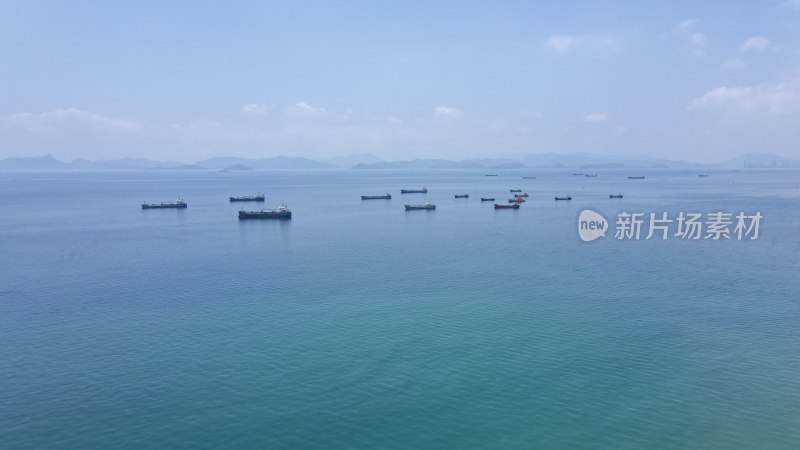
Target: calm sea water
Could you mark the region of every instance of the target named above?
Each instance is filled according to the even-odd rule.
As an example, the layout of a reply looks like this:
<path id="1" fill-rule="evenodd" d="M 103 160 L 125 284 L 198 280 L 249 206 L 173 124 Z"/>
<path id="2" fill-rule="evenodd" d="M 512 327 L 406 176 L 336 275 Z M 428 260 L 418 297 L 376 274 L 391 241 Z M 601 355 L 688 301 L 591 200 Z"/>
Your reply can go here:
<path id="1" fill-rule="evenodd" d="M 571 171 L 534 170 L 487 177 L 472 171 L 381 172 L 366 171 L 244 172 L 3 173 L 0 182 L 0 448 L 269 448 L 273 449 L 608 448 L 799 448 L 800 438 L 800 171 L 714 171 L 705 179 L 692 172 L 648 170 L 645 180 L 627 180 L 630 171 L 600 171 L 597 178 L 572 177 Z M 765 215 L 757 241 L 616 241 L 611 236 L 586 244 L 577 237 L 577 214 L 588 207 L 612 217 L 618 212 L 759 211 Z M 227 196 L 265 192 L 270 207 L 286 201 L 294 213 L 292 221 L 238 221 Z M 492 194 L 503 202 L 517 186 L 533 195 L 519 211 L 495 211 L 478 197 Z M 179 194 L 189 202 L 188 210 L 140 210 L 140 203 L 175 199 Z M 402 204 L 429 200 L 438 204 L 436 212 L 404 212 Z M 359 195 L 388 192 L 395 197 L 389 201 L 361 201 Z M 399 188 L 428 186 L 428 195 L 399 195 Z M 573 202 L 554 202 L 556 194 L 572 194 Z M 455 200 L 452 194 L 465 192 L 472 197 Z M 619 191 L 625 199 L 607 199 Z"/>

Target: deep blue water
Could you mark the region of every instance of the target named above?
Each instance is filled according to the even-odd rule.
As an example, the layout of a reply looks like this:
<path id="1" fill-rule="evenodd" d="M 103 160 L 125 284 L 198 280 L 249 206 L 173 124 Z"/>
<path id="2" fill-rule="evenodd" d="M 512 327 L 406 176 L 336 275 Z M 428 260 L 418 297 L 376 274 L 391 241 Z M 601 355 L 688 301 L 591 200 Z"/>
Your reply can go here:
<path id="1" fill-rule="evenodd" d="M 707 179 L 689 171 L 640 170 L 646 180 L 628 180 L 631 171 L 600 171 L 597 178 L 574 177 L 569 170 L 506 171 L 494 178 L 470 171 L 385 172 L 381 171 L 231 172 L 1 173 L 0 182 L 0 448 L 221 448 L 319 449 L 562 448 L 799 448 L 800 436 L 800 170 L 716 171 Z M 577 239 L 577 215 L 586 207 L 612 218 L 617 212 L 762 212 L 761 237 L 754 241 L 614 241 L 612 234 L 589 244 Z M 284 202 L 294 211 L 292 221 L 237 221 L 237 210 L 254 204 L 228 204 L 227 196 L 265 192 L 268 207 Z M 478 197 L 491 194 L 503 202 L 517 186 L 533 195 L 518 211 L 495 211 Z M 179 194 L 190 204 L 188 210 L 140 210 L 139 203 L 175 199 Z M 403 211 L 404 202 L 437 202 L 437 211 Z M 388 192 L 395 197 L 389 201 L 361 201 L 359 195 Z M 428 195 L 399 195 L 400 187 L 428 187 Z M 572 194 L 572 202 L 554 202 L 553 195 Z M 472 197 L 455 200 L 452 195 L 464 191 Z M 620 191 L 625 199 L 607 199 Z"/>

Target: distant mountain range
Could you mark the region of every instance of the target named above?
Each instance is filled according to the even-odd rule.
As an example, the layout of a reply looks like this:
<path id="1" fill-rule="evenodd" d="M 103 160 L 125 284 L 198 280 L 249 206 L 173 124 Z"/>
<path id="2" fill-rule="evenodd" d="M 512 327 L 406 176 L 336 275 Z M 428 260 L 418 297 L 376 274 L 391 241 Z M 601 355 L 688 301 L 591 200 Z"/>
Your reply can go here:
<path id="1" fill-rule="evenodd" d="M 280 156 L 258 159 L 234 157 L 219 157 L 203 160 L 193 164 L 155 161 L 138 158 L 128 158 L 90 161 L 83 159 L 76 159 L 70 162 L 62 162 L 49 155 L 38 157 L 14 157 L 0 160 L 0 171 L 73 170 L 225 170 L 229 171 L 256 170 L 330 169 L 349 168 L 364 170 L 399 169 L 483 169 L 490 170 L 540 168 L 602 169 L 607 168 L 767 168 L 800 168 L 800 159 L 762 153 L 745 154 L 719 164 L 698 164 L 684 161 L 661 159 L 643 156 L 603 155 L 587 153 L 545 153 L 528 155 L 518 159 L 470 159 L 459 161 L 440 159 L 418 159 L 402 161 L 385 161 L 373 155 L 363 154 L 339 156 L 322 161 L 299 157 Z"/>

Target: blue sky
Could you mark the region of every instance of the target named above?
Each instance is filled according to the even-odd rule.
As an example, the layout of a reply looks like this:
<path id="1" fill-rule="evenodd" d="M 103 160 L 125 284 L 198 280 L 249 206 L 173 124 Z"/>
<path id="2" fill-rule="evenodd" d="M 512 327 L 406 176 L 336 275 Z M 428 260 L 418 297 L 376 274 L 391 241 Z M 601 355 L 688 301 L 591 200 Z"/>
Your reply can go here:
<path id="1" fill-rule="evenodd" d="M 0 2 L 0 157 L 52 154 L 60 159 L 142 157 L 190 162 L 212 156 L 266 157 L 280 154 L 318 158 L 351 153 L 372 153 L 388 159 L 506 157 L 545 152 L 585 152 L 641 155 L 712 162 L 748 152 L 768 152 L 800 158 L 800 0 L 627 2 L 224 2 L 50 2 L 6 0 Z"/>

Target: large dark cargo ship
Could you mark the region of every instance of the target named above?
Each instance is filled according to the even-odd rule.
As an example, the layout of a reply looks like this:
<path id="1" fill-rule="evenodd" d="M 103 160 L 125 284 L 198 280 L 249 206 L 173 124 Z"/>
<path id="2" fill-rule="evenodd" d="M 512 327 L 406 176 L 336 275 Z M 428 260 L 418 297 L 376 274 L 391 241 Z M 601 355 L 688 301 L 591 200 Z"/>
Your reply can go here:
<path id="1" fill-rule="evenodd" d="M 250 219 L 291 219 L 292 214 L 286 205 L 282 205 L 276 209 L 263 209 L 255 211 L 247 211 L 243 210 L 239 211 L 239 220 Z"/>
<path id="2" fill-rule="evenodd" d="M 265 195 L 259 192 L 258 194 L 250 196 L 229 197 L 230 202 L 261 202 L 265 201 Z"/>
<path id="3" fill-rule="evenodd" d="M 141 205 L 142 209 L 180 209 L 187 208 L 187 204 L 182 198 L 178 198 L 175 202 L 163 202 L 155 204 L 150 204 L 144 203 Z"/>
<path id="4" fill-rule="evenodd" d="M 413 205 L 409 204 L 405 205 L 405 209 L 408 211 L 409 210 L 435 210 L 437 205 L 429 203 L 425 203 L 427 204 L 423 204 Z"/>
<path id="5" fill-rule="evenodd" d="M 383 195 L 362 195 L 361 198 L 363 200 L 385 199 L 392 199 L 391 194 L 387 193 Z"/>
<path id="6" fill-rule="evenodd" d="M 428 193 L 427 188 L 424 187 L 420 189 L 401 189 L 401 194 L 420 193 Z"/>
<path id="7" fill-rule="evenodd" d="M 517 203 L 513 204 L 507 205 L 498 204 L 494 204 L 494 209 L 519 209 L 520 207 L 521 206 Z"/>

